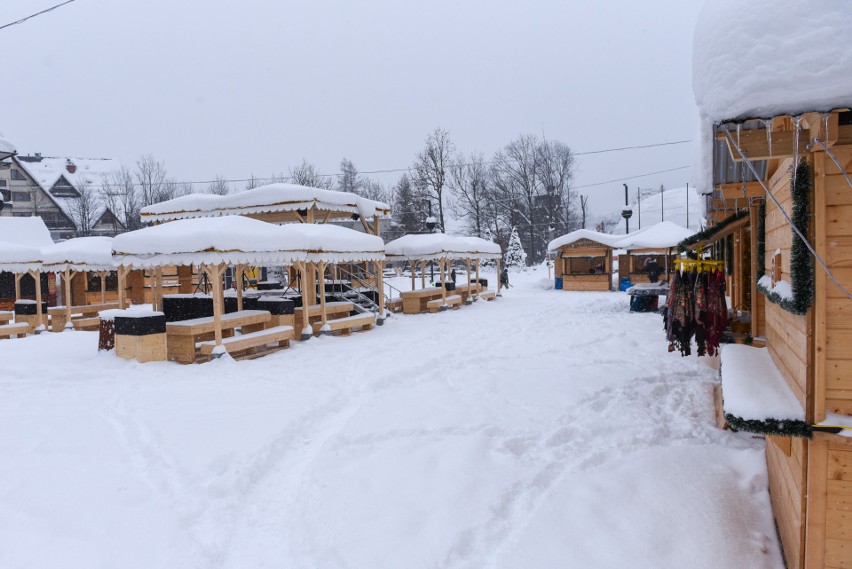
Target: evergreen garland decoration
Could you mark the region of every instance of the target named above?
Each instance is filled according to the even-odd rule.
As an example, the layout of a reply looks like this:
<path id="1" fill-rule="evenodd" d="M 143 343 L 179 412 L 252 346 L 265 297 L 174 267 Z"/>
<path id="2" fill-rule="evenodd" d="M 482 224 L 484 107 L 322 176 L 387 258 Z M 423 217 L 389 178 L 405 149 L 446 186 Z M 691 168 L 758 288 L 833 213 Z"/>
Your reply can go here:
<path id="1" fill-rule="evenodd" d="M 754 278 L 759 278 L 765 274 L 766 268 L 765 262 L 766 232 L 765 223 L 766 225 L 766 207 L 765 202 L 760 204 L 758 211 L 758 217 L 756 231 L 756 235 L 757 241 L 756 245 L 757 253 L 757 274 Z"/>
<path id="2" fill-rule="evenodd" d="M 765 435 L 769 435 L 793 437 L 797 437 L 809 439 L 813 438 L 813 427 L 804 421 L 790 420 L 780 420 L 769 418 L 762 420 L 745 419 L 733 415 L 729 413 L 725 413 L 725 418 L 729 425 L 735 430 Z"/>
<path id="3" fill-rule="evenodd" d="M 691 250 L 691 246 L 703 241 L 707 240 L 717 233 L 724 229 L 733 223 L 745 218 L 749 215 L 749 210 L 745 209 L 732 215 L 713 226 L 707 228 L 681 241 L 677 246 L 679 253 L 689 253 Z"/>
<path id="4" fill-rule="evenodd" d="M 779 306 L 786 311 L 796 315 L 804 315 L 808 312 L 806 307 L 803 311 L 795 302 L 795 299 L 782 298 L 780 295 L 770 290 L 762 284 L 758 282 L 756 287 L 758 291 L 765 296 L 767 300 Z"/>
<path id="5" fill-rule="evenodd" d="M 799 314 L 805 314 L 813 302 L 815 285 L 814 278 L 814 264 L 809 251 L 802 239 L 794 231 L 790 258 L 791 266 L 791 282 L 793 293 L 793 298 L 792 302 Z M 805 236 L 809 236 L 810 214 L 810 199 L 813 189 L 811 170 L 807 160 L 802 159 L 794 171 L 791 188 L 793 205 L 792 210 L 792 220 L 794 225 Z"/>

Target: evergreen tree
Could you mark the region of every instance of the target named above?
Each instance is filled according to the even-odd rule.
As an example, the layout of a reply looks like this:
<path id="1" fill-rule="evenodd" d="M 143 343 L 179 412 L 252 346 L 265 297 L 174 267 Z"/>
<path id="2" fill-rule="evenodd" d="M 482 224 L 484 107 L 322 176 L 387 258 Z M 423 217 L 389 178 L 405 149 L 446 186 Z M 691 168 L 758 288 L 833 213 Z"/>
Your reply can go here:
<path id="1" fill-rule="evenodd" d="M 359 172 L 352 161 L 346 158 L 343 158 L 340 165 L 340 173 L 337 184 L 337 190 L 350 193 L 361 194 L 361 189 L 363 184 Z"/>
<path id="2" fill-rule="evenodd" d="M 403 234 L 419 231 L 422 224 L 419 218 L 415 196 L 408 176 L 403 174 L 394 188 L 395 197 L 394 201 L 393 220 Z"/>
<path id="3" fill-rule="evenodd" d="M 480 267 L 493 267 L 497 265 L 494 259 L 483 259 L 480 263 Z M 483 239 L 490 241 L 494 241 L 492 233 L 490 228 L 486 227 L 483 235 Z"/>
<path id="4" fill-rule="evenodd" d="M 526 261 L 527 255 L 523 248 L 520 237 L 518 234 L 517 229 L 513 227 L 507 248 L 505 258 L 506 259 L 505 263 L 508 268 L 522 269 L 526 267 Z"/>

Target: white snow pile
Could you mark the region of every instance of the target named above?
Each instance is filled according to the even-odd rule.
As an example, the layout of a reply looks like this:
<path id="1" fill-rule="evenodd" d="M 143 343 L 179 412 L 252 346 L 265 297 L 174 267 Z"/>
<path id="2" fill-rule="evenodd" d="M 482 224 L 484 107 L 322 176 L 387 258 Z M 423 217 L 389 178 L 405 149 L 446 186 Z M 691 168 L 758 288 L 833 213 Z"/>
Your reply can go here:
<path id="1" fill-rule="evenodd" d="M 725 412 L 743 419 L 763 421 L 769 419 L 805 421 L 805 416 L 802 406 L 773 362 L 767 348 L 757 348 L 745 345 L 729 344 L 723 347 L 721 357 L 722 388 Z"/>
<path id="2" fill-rule="evenodd" d="M 53 241 L 49 231 L 41 217 L 34 216 L 28 217 L 8 217 L 4 216 L 0 218 L 0 242 L 16 244 L 29 247 L 40 248 L 52 245 Z"/>
<path id="3" fill-rule="evenodd" d="M 501 248 L 499 244 L 477 237 L 463 237 L 441 233 L 431 234 L 410 234 L 389 242 L 385 246 L 386 255 L 390 258 L 400 258 L 416 260 L 447 259 L 489 259 L 498 258 L 501 254 Z"/>
<path id="4" fill-rule="evenodd" d="M 40 270 L 41 268 L 43 255 L 40 249 L 17 244 L 0 241 L 0 272 L 24 273 L 30 270 Z"/>
<path id="5" fill-rule="evenodd" d="M 693 91 L 703 120 L 714 123 L 743 118 L 769 118 L 777 115 L 829 110 L 852 106 L 852 51 L 848 46 L 848 35 L 852 25 L 852 8 L 847 0 L 801 0 L 780 2 L 776 0 L 708 0 L 700 15 L 694 36 L 693 53 Z"/>
<path id="6" fill-rule="evenodd" d="M 397 316 L 370 333 L 317 338 L 261 358 L 183 366 L 164 362 L 140 364 L 97 350 L 98 332 L 46 334 L 0 343 L 0 567 L 83 569 L 248 568 L 337 569 L 600 568 L 783 569 L 771 512 L 763 440 L 714 427 L 712 391 L 717 374 L 698 359 L 668 355 L 656 315 L 629 314 L 625 296 L 606 293 L 562 293 L 538 288 L 547 271 L 534 269 L 516 275 L 501 299 L 428 316 Z"/>
<path id="7" fill-rule="evenodd" d="M 758 280 L 758 286 L 766 290 L 771 294 L 777 294 L 782 300 L 786 300 L 790 301 L 793 300 L 793 296 L 792 286 L 789 282 L 782 280 L 777 281 L 773 287 L 771 276 L 765 275 Z"/>
<path id="8" fill-rule="evenodd" d="M 0 155 L 6 155 L 7 157 L 17 152 L 15 147 L 7 140 L 3 136 L 0 132 Z"/>
<path id="9" fill-rule="evenodd" d="M 44 269 L 50 271 L 61 272 L 67 269 L 75 271 L 92 271 L 115 270 L 115 263 L 112 256 L 112 249 L 113 237 L 80 237 L 51 245 L 42 249 Z"/>
<path id="10" fill-rule="evenodd" d="M 277 225 L 241 216 L 228 216 L 179 220 L 119 235 L 113 241 L 113 255 L 118 263 L 125 266 L 144 267 L 169 265 L 206 264 L 289 264 L 296 261 L 352 262 L 384 259 L 384 246 L 381 238 L 334 225 L 295 224 Z"/>
<path id="11" fill-rule="evenodd" d="M 846 415 L 842 415 L 830 412 L 827 412 L 824 420 L 815 426 L 842 427 L 846 427 L 839 432 L 838 435 L 843 437 L 852 438 L 852 416 Z"/>
<path id="12" fill-rule="evenodd" d="M 594 241 L 608 247 L 615 247 L 618 242 L 623 236 L 602 233 L 585 229 L 579 229 L 556 238 L 548 243 L 548 252 L 554 252 L 561 247 L 574 243 L 582 239 Z"/>
<path id="13" fill-rule="evenodd" d="M 247 214 L 308 209 L 315 206 L 319 209 L 352 213 L 371 219 L 375 216 L 386 219 L 390 214 L 390 206 L 382 202 L 366 199 L 355 194 L 285 183 L 274 183 L 249 190 L 223 196 L 208 194 L 191 194 L 145 207 L 141 211 L 142 221 L 163 221 L 190 218 Z"/>
<path id="14" fill-rule="evenodd" d="M 614 246 L 619 249 L 631 250 L 636 249 L 659 249 L 661 250 L 674 247 L 683 240 L 695 234 L 696 232 L 676 224 L 670 221 L 663 221 L 650 227 L 629 234 L 624 236 L 616 242 Z"/>

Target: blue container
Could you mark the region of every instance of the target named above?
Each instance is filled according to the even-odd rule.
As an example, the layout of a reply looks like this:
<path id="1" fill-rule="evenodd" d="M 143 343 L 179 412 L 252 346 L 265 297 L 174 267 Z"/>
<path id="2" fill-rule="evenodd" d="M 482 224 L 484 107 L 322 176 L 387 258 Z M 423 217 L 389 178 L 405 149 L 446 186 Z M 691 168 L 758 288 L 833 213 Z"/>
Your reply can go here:
<path id="1" fill-rule="evenodd" d="M 563 278 L 561 277 L 556 277 L 555 280 L 555 289 L 560 290 L 564 289 L 563 288 Z"/>
<path id="2" fill-rule="evenodd" d="M 631 287 L 632 286 L 633 286 L 631 282 L 629 277 L 621 277 L 620 280 L 619 290 L 621 291 L 625 291 Z"/>

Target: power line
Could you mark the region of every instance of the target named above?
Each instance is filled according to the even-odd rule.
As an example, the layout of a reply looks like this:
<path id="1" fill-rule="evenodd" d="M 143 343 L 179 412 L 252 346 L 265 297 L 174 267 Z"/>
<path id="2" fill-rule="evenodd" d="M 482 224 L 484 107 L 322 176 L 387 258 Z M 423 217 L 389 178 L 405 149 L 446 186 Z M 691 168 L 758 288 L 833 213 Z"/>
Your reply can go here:
<path id="1" fill-rule="evenodd" d="M 66 1 L 36 13 L 30 15 L 16 21 L 0 26 L 0 30 L 9 27 L 16 25 L 21 24 L 31 19 L 41 15 L 52 11 L 58 8 L 76 1 L 77 0 L 66 0 Z"/>
<path id="2" fill-rule="evenodd" d="M 588 184 L 573 186 L 572 189 L 579 189 L 593 187 L 640 178 L 663 173 L 673 172 L 690 168 L 691 166 L 688 165 L 679 167 L 642 174 L 622 178 Z"/>

